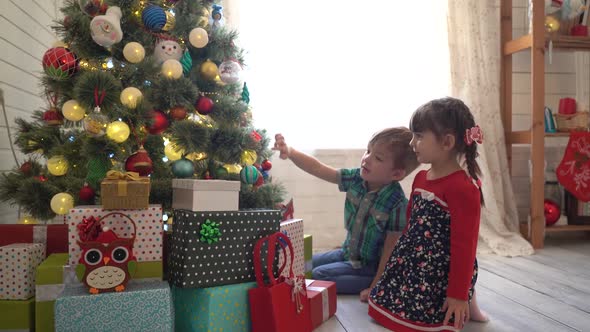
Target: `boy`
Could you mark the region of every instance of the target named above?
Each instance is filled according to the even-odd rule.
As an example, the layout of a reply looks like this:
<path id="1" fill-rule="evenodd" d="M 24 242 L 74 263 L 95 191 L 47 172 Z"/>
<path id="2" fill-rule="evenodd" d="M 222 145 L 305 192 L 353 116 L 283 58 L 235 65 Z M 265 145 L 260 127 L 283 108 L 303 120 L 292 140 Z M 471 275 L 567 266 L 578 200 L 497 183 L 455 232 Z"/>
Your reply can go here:
<path id="1" fill-rule="evenodd" d="M 361 301 L 366 301 L 371 288 L 375 285 L 383 271 L 390 254 L 405 225 L 407 200 L 398 182 L 417 168 L 418 164 L 415 154 L 409 144 L 413 134 L 405 127 L 386 128 L 373 135 L 362 158 L 360 168 L 350 169 L 336 169 L 322 163 L 315 158 L 287 146 L 284 137 L 280 134 L 275 135 L 274 150 L 279 150 L 281 159 L 290 159 L 298 167 L 308 173 L 329 182 L 338 184 L 341 191 L 346 192 L 345 211 L 345 225 L 347 235 L 341 249 L 314 255 L 312 259 L 313 263 L 312 278 L 319 280 L 328 280 L 336 282 L 337 292 L 343 294 L 360 294 Z"/>

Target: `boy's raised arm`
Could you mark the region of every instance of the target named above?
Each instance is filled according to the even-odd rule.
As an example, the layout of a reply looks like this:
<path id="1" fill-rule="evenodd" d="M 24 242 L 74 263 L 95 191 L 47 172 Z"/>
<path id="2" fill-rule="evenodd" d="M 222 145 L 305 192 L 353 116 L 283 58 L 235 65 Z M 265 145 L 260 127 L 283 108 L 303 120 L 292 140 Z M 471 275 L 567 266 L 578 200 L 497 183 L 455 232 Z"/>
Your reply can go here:
<path id="1" fill-rule="evenodd" d="M 315 158 L 304 153 L 296 150 L 286 144 L 284 137 L 280 134 L 275 134 L 275 142 L 273 150 L 279 151 L 281 159 L 289 159 L 298 167 L 304 171 L 319 178 L 332 183 L 338 183 L 340 175 L 338 170 L 321 162 Z"/>

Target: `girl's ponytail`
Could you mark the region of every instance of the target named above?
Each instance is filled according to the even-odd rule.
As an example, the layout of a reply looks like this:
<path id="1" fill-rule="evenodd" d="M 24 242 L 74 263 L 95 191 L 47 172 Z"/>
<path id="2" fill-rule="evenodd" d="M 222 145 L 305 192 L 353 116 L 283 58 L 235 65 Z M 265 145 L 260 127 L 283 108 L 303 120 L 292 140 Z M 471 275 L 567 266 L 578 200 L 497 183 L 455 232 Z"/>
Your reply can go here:
<path id="1" fill-rule="evenodd" d="M 477 146 L 476 142 L 472 142 L 472 144 L 466 146 L 465 156 L 465 160 L 468 172 L 471 177 L 478 183 L 480 194 L 480 201 L 483 206 L 484 202 L 483 193 L 481 187 L 479 184 L 479 178 L 481 175 L 481 170 L 476 160 L 478 155 L 477 150 Z"/>

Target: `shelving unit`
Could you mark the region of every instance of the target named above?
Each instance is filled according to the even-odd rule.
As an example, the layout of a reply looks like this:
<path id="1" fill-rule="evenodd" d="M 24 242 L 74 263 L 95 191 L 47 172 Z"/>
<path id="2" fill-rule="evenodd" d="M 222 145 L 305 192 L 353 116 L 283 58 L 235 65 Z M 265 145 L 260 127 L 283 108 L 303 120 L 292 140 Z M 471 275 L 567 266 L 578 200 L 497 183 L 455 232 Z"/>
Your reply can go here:
<path id="1" fill-rule="evenodd" d="M 586 37 L 558 36 L 546 36 L 544 25 L 545 14 L 544 9 L 544 0 L 533 0 L 532 17 L 532 33 L 513 39 L 512 0 L 501 0 L 501 42 L 503 55 L 502 60 L 502 81 L 501 98 L 502 118 L 505 130 L 505 136 L 507 147 L 508 161 L 510 169 L 512 165 L 512 144 L 530 144 L 531 154 L 530 215 L 530 227 L 525 227 L 523 231 L 535 249 L 543 248 L 545 232 L 582 231 L 590 231 L 590 225 L 567 225 L 545 228 L 544 207 L 544 182 L 545 138 L 558 137 L 568 137 L 569 133 L 544 133 L 545 80 L 545 49 L 550 39 L 553 43 L 553 49 L 568 50 L 585 50 L 590 51 L 590 38 Z M 529 130 L 523 131 L 512 131 L 512 55 L 520 51 L 531 50 L 531 126 Z"/>

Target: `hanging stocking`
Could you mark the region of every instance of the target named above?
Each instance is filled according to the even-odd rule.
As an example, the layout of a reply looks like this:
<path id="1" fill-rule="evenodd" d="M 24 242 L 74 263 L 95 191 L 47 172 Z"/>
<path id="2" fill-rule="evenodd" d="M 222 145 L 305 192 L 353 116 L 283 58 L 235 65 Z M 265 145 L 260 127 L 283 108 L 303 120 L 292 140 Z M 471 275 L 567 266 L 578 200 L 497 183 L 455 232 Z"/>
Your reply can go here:
<path id="1" fill-rule="evenodd" d="M 556 171 L 558 182 L 578 199 L 586 202 L 590 201 L 590 133 L 586 132 L 572 132 L 562 160 Z"/>

